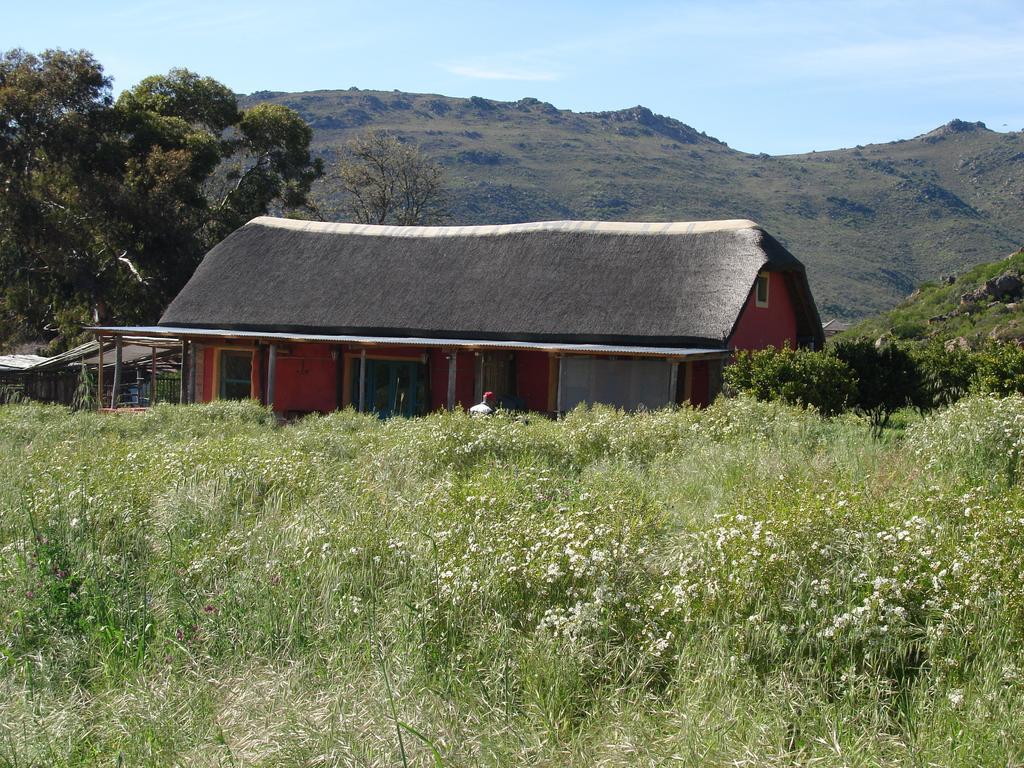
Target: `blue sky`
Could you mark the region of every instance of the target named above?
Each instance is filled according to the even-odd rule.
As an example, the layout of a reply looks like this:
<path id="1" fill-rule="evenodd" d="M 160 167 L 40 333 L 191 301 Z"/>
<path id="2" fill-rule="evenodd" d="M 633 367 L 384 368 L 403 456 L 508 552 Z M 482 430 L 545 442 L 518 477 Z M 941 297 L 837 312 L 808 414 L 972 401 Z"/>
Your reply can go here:
<path id="1" fill-rule="evenodd" d="M 335 2 L 240 0 L 172 0 L 41 2 L 1 0 L 0 49 L 88 48 L 121 88 L 179 65 L 216 78 L 238 92 L 358 87 L 513 100 L 529 95 L 574 110 L 616 109 L 641 104 L 715 136 L 744 151 L 778 154 L 826 149 L 912 137 L 955 118 L 984 121 L 995 130 L 1024 129 L 1024 4 L 1020 0 L 811 2 L 774 0 L 588 2 L 520 1 Z"/>

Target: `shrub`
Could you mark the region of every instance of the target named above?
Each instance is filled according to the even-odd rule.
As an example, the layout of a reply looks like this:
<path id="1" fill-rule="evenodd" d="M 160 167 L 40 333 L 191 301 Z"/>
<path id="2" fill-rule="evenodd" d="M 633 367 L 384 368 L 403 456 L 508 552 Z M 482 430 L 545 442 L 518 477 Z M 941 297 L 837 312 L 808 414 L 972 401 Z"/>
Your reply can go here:
<path id="1" fill-rule="evenodd" d="M 907 320 L 896 323 L 892 328 L 892 334 L 900 339 L 914 339 L 922 337 L 927 330 L 926 324 L 920 321 L 914 320 Z"/>
<path id="2" fill-rule="evenodd" d="M 929 468 L 936 468 L 953 473 L 974 483 L 988 484 L 1002 480 L 1012 486 L 1017 480 L 1021 458 L 1024 453 L 1024 398 L 1016 394 L 1004 398 L 982 397 L 975 396 L 962 399 L 947 409 L 918 424 L 912 426 L 908 433 L 909 449 Z"/>
<path id="3" fill-rule="evenodd" d="M 824 415 L 832 416 L 843 411 L 856 394 L 856 380 L 849 366 L 835 357 L 819 352 L 791 349 L 787 346 L 782 349 L 769 348 L 761 350 L 739 352 L 734 363 L 725 370 L 725 383 L 733 392 L 750 394 L 760 400 L 780 400 L 791 404 L 814 407 Z"/>
<path id="4" fill-rule="evenodd" d="M 934 341 L 926 345 L 916 348 L 912 353 L 919 371 L 921 392 L 920 406 L 942 407 L 955 402 L 966 395 L 971 389 L 977 366 L 977 357 L 969 351 L 958 347 L 947 349 L 944 344 L 938 341 Z"/>
<path id="5" fill-rule="evenodd" d="M 1009 395 L 1015 393 L 1024 394 L 1024 349 L 1015 343 L 1003 342 L 991 342 L 975 355 L 976 367 L 971 387 L 972 391 L 981 394 Z"/>

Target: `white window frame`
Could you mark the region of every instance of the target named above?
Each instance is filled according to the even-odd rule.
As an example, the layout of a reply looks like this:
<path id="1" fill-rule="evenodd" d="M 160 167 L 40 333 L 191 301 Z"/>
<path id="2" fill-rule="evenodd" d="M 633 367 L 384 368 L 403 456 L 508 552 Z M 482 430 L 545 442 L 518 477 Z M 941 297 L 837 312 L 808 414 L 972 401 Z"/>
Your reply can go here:
<path id="1" fill-rule="evenodd" d="M 760 308 L 766 308 L 769 306 L 770 294 L 770 274 L 766 272 L 760 272 L 757 277 L 754 288 L 755 297 L 755 305 Z M 764 287 L 764 300 L 761 299 L 761 290 L 762 280 Z"/>

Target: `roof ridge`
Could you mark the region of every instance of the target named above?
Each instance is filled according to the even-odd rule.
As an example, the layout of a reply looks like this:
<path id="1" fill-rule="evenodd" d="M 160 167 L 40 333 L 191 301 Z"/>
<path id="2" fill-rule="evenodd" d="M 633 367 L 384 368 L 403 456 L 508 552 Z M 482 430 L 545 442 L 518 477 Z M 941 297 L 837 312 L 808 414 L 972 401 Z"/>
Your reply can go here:
<path id="1" fill-rule="evenodd" d="M 255 225 L 315 233 L 397 237 L 430 237 L 487 236 L 516 233 L 539 232 L 578 232 L 655 235 L 679 235 L 761 228 L 759 224 L 747 219 L 740 219 L 682 222 L 625 222 L 582 220 L 566 220 L 531 222 L 511 224 L 445 226 L 413 226 L 379 225 L 312 221 L 266 216 L 259 216 L 248 222 L 246 226 Z"/>

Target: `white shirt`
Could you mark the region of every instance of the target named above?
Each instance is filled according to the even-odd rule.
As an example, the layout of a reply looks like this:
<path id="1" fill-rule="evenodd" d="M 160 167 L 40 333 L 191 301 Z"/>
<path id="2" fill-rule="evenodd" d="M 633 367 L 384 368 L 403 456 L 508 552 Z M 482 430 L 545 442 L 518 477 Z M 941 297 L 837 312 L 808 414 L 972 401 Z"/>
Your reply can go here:
<path id="1" fill-rule="evenodd" d="M 493 414 L 494 409 L 489 406 L 486 403 L 482 402 L 468 409 L 471 416 L 484 416 Z"/>

